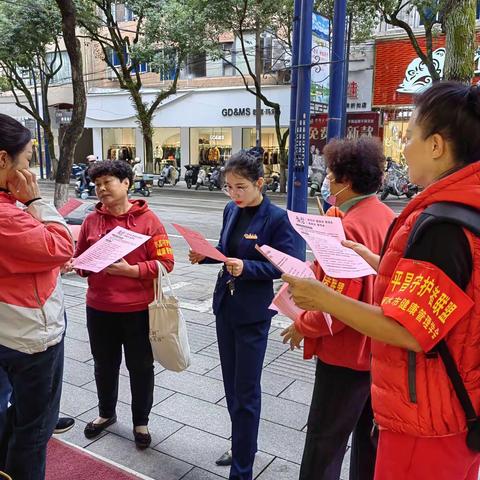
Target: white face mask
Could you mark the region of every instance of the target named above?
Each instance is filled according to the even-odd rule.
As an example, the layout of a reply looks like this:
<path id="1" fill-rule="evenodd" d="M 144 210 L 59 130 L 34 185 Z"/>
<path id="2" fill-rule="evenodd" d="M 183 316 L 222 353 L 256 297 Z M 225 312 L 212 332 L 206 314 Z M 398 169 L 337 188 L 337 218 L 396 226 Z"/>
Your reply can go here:
<path id="1" fill-rule="evenodd" d="M 322 185 L 321 192 L 322 198 L 329 204 L 333 206 L 335 206 L 337 202 L 337 197 L 344 191 L 350 188 L 349 184 L 343 188 L 338 192 L 336 194 L 332 194 L 331 191 L 331 182 L 327 175 Z"/>

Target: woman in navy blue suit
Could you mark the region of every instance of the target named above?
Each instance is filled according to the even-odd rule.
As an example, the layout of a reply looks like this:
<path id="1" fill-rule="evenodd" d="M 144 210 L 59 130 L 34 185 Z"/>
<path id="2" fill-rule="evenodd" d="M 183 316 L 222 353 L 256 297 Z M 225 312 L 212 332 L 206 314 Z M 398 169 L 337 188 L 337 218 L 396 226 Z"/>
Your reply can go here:
<path id="1" fill-rule="evenodd" d="M 255 245 L 269 245 L 292 256 L 298 256 L 295 245 L 296 235 L 288 220 L 286 212 L 273 204 L 261 193 L 264 183 L 262 162 L 247 152 L 241 151 L 231 157 L 225 168 L 225 190 L 232 199 L 225 208 L 221 233 L 217 248 L 228 258 L 219 273 L 213 300 L 213 310 L 216 317 L 217 336 L 227 405 L 232 424 L 232 450 L 223 455 L 216 463 L 220 465 L 231 465 L 229 480 L 252 480 L 252 469 L 256 451 L 261 403 L 261 373 L 273 311 L 268 308 L 273 298 L 273 279 L 279 278 L 281 273 L 261 256 L 255 249 Z M 191 263 L 213 262 L 194 252 L 189 253 Z"/>

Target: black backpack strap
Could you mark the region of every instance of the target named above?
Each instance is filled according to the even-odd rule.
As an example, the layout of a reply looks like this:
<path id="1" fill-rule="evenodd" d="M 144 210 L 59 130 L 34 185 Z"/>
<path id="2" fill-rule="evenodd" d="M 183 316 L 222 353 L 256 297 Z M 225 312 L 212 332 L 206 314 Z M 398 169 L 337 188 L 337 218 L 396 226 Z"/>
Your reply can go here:
<path id="1" fill-rule="evenodd" d="M 416 222 L 409 236 L 405 253 L 416 242 L 430 225 L 438 223 L 451 223 L 470 230 L 475 236 L 480 236 L 480 211 L 466 205 L 452 202 L 438 202 L 431 205 L 424 210 Z"/>
<path id="2" fill-rule="evenodd" d="M 446 340 L 442 340 L 436 345 L 435 349 L 439 354 L 445 366 L 448 375 L 451 381 L 457 396 L 466 415 L 467 423 L 469 427 L 478 421 L 477 415 L 462 379 L 458 371 L 457 367 L 445 341 Z"/>
<path id="3" fill-rule="evenodd" d="M 438 202 L 431 205 L 424 210 L 417 220 L 409 236 L 405 253 L 407 255 L 410 248 L 421 236 L 429 226 L 438 223 L 451 223 L 467 229 L 477 236 L 480 236 L 480 211 L 466 205 L 452 202 Z M 445 340 L 441 340 L 431 352 L 438 352 L 445 366 L 448 375 L 458 398 L 466 415 L 467 421 L 469 428 L 478 422 L 478 418 L 476 414 L 468 393 L 449 350 Z M 408 362 L 409 368 L 408 376 L 409 380 L 410 400 L 416 404 L 415 370 L 416 360 L 415 353 L 409 352 Z M 427 352 L 427 358 L 435 358 L 431 355 Z"/>

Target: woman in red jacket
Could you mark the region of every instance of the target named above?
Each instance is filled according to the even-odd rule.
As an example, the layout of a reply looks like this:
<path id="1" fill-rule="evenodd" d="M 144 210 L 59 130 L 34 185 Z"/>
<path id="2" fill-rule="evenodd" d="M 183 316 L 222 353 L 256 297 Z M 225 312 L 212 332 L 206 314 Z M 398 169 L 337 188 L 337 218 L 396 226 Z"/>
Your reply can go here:
<path id="1" fill-rule="evenodd" d="M 416 98 L 416 109 L 409 122 L 404 153 L 408 164 L 411 181 L 427 188 L 408 204 L 389 232 L 381 259 L 364 247 L 355 244 L 351 246 L 377 267 L 378 273 L 375 283 L 375 306 L 341 296 L 317 282 L 287 277 L 295 302 L 304 309 L 329 312 L 348 326 L 372 338 L 372 405 L 380 433 L 375 476 L 375 480 L 477 480 L 480 458 L 479 447 L 471 444 L 480 427 L 478 419 L 467 425 L 466 416 L 439 353 L 449 352 L 477 416 L 480 410 L 480 237 L 457 223 L 480 209 L 480 87 L 450 82 L 438 82 Z M 446 220 L 440 216 L 431 220 L 432 214 L 424 211 L 430 206 L 439 202 L 462 205 L 462 212 L 455 218 Z M 421 223 L 429 221 L 421 235 L 410 237 Z"/>
<path id="2" fill-rule="evenodd" d="M 306 359 L 316 356 L 317 361 L 314 390 L 308 419 L 306 440 L 300 473 L 300 480 L 338 480 L 349 437 L 353 433 L 350 472 L 350 480 L 373 480 L 375 460 L 375 448 L 370 437 L 373 424 L 370 396 L 370 339 L 334 318 L 332 325 L 332 335 L 321 312 L 307 311 L 281 334 L 296 347 L 304 337 L 304 355 Z M 325 147 L 323 154 L 329 171 L 327 177 L 330 181 L 330 203 L 335 204 L 327 214 L 341 215 L 346 238 L 367 245 L 370 250 L 379 253 L 389 227 L 394 217 L 392 210 L 378 200 L 376 193 L 382 181 L 384 166 L 384 157 L 381 143 L 376 139 L 363 137 L 357 140 L 335 140 Z M 315 272 L 317 279 L 347 296 L 371 304 L 373 300 L 373 276 L 354 279 L 334 279 L 325 275 L 316 261 Z"/>
<path id="3" fill-rule="evenodd" d="M 97 273 L 78 272 L 88 277 L 87 306 L 87 325 L 92 353 L 95 365 L 95 378 L 99 400 L 99 416 L 86 426 L 84 433 L 87 438 L 94 438 L 116 421 L 116 408 L 120 365 L 122 360 L 122 345 L 125 353 L 126 366 L 129 371 L 132 400 L 133 434 L 137 448 L 147 448 L 152 441 L 147 426 L 153 400 L 154 376 L 153 359 L 149 338 L 148 305 L 154 298 L 153 281 L 158 275 L 158 260 L 170 272 L 174 265 L 173 254 L 167 234 L 161 222 L 143 200 L 129 201 L 128 192 L 133 180 L 132 168 L 124 161 L 102 161 L 89 168 L 90 179 L 94 182 L 99 202 L 95 211 L 86 218 L 81 229 L 76 251 L 76 257 L 117 226 L 152 237 L 148 241 L 127 255 L 118 262 Z"/>

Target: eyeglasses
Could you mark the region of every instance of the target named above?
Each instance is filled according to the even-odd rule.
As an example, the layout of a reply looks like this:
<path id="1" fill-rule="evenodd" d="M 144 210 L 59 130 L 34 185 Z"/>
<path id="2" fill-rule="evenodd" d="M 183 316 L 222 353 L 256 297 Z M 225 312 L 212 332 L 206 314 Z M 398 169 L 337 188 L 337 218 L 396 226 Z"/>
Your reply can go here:
<path id="1" fill-rule="evenodd" d="M 231 196 L 231 195 L 236 193 L 240 196 L 244 195 L 248 190 L 250 186 L 251 185 L 245 186 L 241 186 L 235 187 L 228 185 L 224 185 L 222 189 L 222 190 L 226 195 Z"/>

